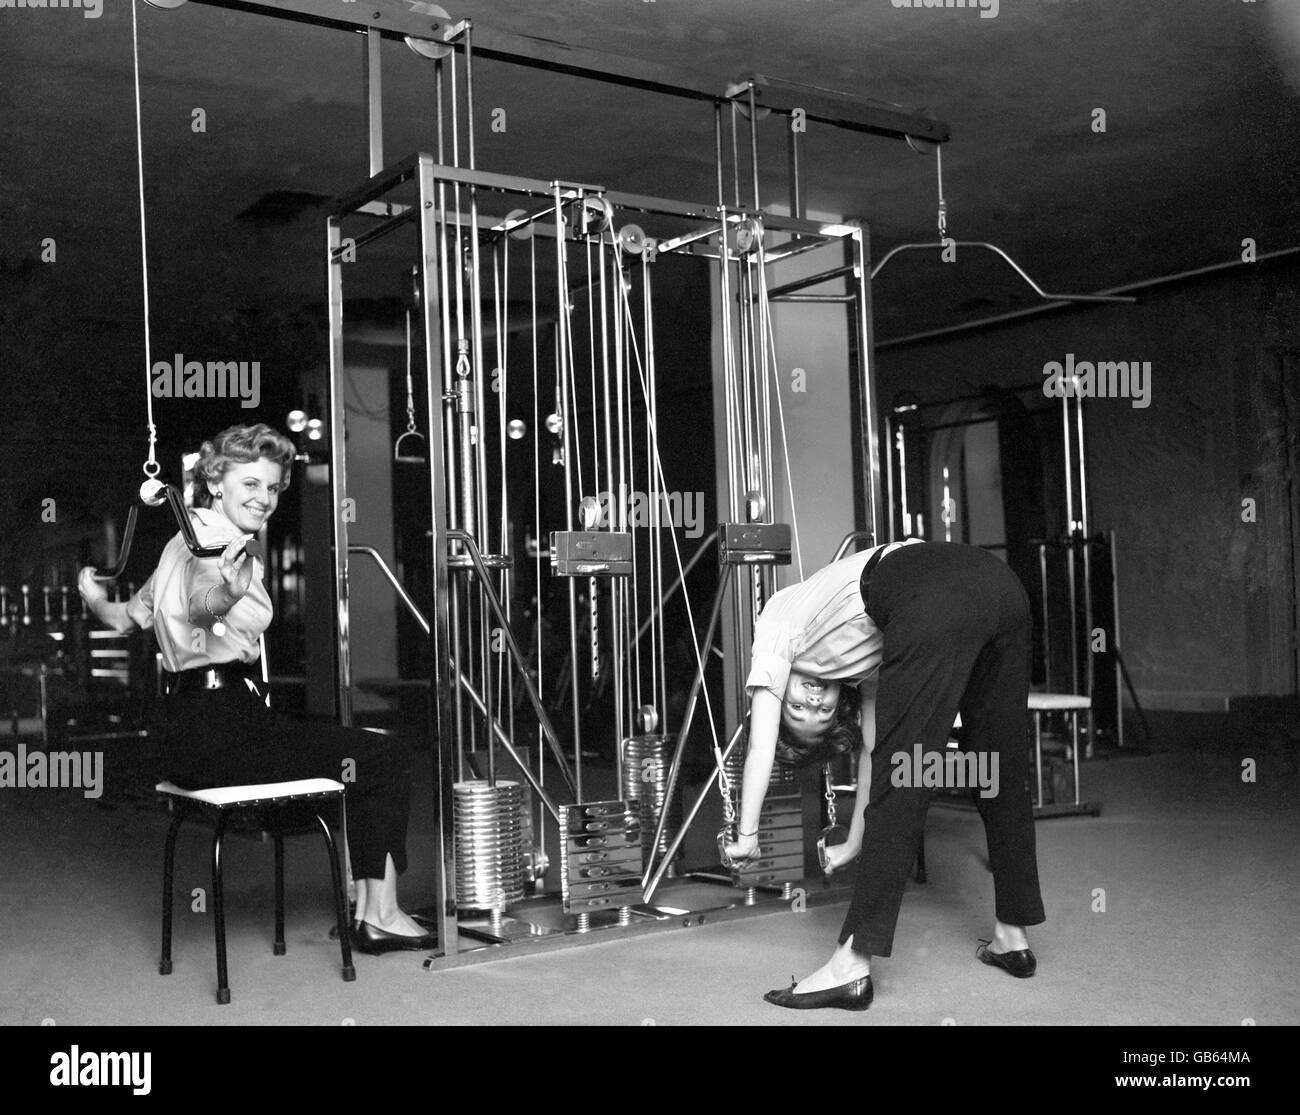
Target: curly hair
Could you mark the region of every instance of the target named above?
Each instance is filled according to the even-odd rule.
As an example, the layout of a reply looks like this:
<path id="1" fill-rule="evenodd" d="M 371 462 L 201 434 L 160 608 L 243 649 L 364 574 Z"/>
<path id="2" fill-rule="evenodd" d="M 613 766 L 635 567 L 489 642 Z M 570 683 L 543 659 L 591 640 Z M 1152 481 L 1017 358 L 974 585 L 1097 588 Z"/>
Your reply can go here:
<path id="1" fill-rule="evenodd" d="M 775 754 L 776 760 L 785 765 L 799 768 L 826 763 L 838 756 L 852 751 L 861 738 L 859 714 L 861 699 L 857 686 L 850 684 L 841 684 L 834 722 L 816 737 L 811 740 L 797 736 L 782 721 L 779 728 Z"/>
<path id="2" fill-rule="evenodd" d="M 232 426 L 218 434 L 213 440 L 204 442 L 193 471 L 193 502 L 196 507 L 210 508 L 214 498 L 208 487 L 210 482 L 219 482 L 228 470 L 235 465 L 251 463 L 259 459 L 267 459 L 282 466 L 282 485 L 288 486 L 295 449 L 293 443 L 269 425 L 259 423 L 251 426 Z"/>

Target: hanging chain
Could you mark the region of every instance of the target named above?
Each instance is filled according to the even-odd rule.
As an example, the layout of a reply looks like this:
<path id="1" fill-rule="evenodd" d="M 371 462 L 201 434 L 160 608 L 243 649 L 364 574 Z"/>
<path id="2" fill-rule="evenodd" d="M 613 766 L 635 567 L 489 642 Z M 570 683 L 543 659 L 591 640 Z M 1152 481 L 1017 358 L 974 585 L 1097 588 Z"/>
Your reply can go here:
<path id="1" fill-rule="evenodd" d="M 719 787 L 721 793 L 724 818 L 725 824 L 729 827 L 736 823 L 736 813 L 733 798 L 731 780 L 725 769 L 725 764 L 719 751 L 715 746 L 714 751 L 717 764 Z"/>
<path id="2" fill-rule="evenodd" d="M 836 799 L 831 770 L 831 763 L 826 763 L 823 768 L 825 789 L 824 796 L 827 803 L 828 826 L 833 826 L 837 824 L 836 813 Z"/>
<path id="3" fill-rule="evenodd" d="M 413 392 L 411 340 L 411 314 L 409 308 L 406 312 L 406 384 L 407 398 L 406 402 L 407 416 L 407 424 L 406 433 L 411 434 L 417 433 L 415 415 Z"/>

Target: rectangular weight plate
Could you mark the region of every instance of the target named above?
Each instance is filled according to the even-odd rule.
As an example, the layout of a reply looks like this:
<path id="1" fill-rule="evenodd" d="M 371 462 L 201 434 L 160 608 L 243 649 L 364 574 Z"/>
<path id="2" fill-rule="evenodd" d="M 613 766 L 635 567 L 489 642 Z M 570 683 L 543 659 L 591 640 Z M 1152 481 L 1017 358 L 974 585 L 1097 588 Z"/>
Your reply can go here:
<path id="1" fill-rule="evenodd" d="M 631 861 L 637 859 L 640 854 L 640 845 L 631 843 L 623 846 L 578 849 L 568 848 L 567 853 L 572 862 L 582 864 L 611 863 Z"/>
<path id="2" fill-rule="evenodd" d="M 749 861 L 738 870 L 737 874 L 743 877 L 748 877 L 753 874 L 768 871 L 776 871 L 794 868 L 802 868 L 803 861 L 802 848 L 795 853 L 779 856 L 760 857 Z"/>
<path id="3" fill-rule="evenodd" d="M 579 852 L 567 851 L 566 856 L 571 878 L 576 871 L 601 867 L 607 871 L 614 870 L 626 873 L 639 873 L 642 865 L 642 850 L 639 846 L 609 851 L 585 851 Z"/>
<path id="4" fill-rule="evenodd" d="M 723 523 L 719 552 L 721 561 L 726 564 L 791 564 L 791 528 L 789 524 L 739 523 Z"/>
<path id="5" fill-rule="evenodd" d="M 585 855 L 579 856 L 569 855 L 563 873 L 573 880 L 580 878 L 610 878 L 621 875 L 641 875 L 641 851 L 637 848 L 637 854 L 619 859 L 595 860 L 588 860 Z"/>
<path id="6" fill-rule="evenodd" d="M 804 830 L 802 824 L 792 824 L 788 818 L 779 818 L 774 822 L 765 822 L 760 819 L 759 826 L 760 840 L 765 839 L 769 841 L 802 839 Z M 765 836 L 761 834 L 769 834 Z"/>
<path id="7" fill-rule="evenodd" d="M 760 839 L 757 857 L 759 860 L 791 855 L 802 855 L 803 847 L 802 835 L 796 840 L 767 843 Z"/>
<path id="8" fill-rule="evenodd" d="M 564 889 L 566 897 L 576 899 L 603 896 L 635 895 L 641 893 L 641 881 L 638 874 L 624 879 L 586 881 L 579 883 L 567 883 Z"/>
<path id="9" fill-rule="evenodd" d="M 634 828 L 623 832 L 601 833 L 591 833 L 568 837 L 564 842 L 564 849 L 570 856 L 586 851 L 605 850 L 610 851 L 627 847 L 641 848 L 641 828 Z"/>
<path id="10" fill-rule="evenodd" d="M 641 824 L 639 816 L 635 813 L 600 817 L 562 816 L 566 835 L 571 837 L 599 835 L 608 836 L 620 833 L 639 834 Z"/>
<path id="11" fill-rule="evenodd" d="M 571 899 L 566 896 L 564 903 L 565 912 L 572 914 L 608 909 L 617 909 L 623 906 L 635 905 L 636 893 L 628 895 L 606 895 Z"/>
<path id="12" fill-rule="evenodd" d="M 786 882 L 802 880 L 803 876 L 802 867 L 779 871 L 767 872 L 751 876 L 733 876 L 733 884 L 740 887 L 761 886 L 767 886 Z"/>
<path id="13" fill-rule="evenodd" d="M 612 801 L 590 802 L 562 806 L 563 812 L 568 816 L 594 817 L 625 816 L 634 815 L 629 801 Z"/>
<path id="14" fill-rule="evenodd" d="M 559 531 L 551 534 L 550 552 L 553 574 L 564 576 L 623 576 L 632 574 L 633 545 L 631 532 L 601 532 Z"/>
<path id="15" fill-rule="evenodd" d="M 770 827 L 793 827 L 802 823 L 802 804 L 795 808 L 787 808 L 773 809 L 766 806 L 760 811 L 759 825 Z"/>
<path id="16" fill-rule="evenodd" d="M 640 864 L 638 860 L 636 863 L 583 865 L 569 865 L 568 875 L 571 885 L 575 886 L 581 883 L 597 880 L 610 880 L 615 881 L 632 879 L 640 881 Z"/>

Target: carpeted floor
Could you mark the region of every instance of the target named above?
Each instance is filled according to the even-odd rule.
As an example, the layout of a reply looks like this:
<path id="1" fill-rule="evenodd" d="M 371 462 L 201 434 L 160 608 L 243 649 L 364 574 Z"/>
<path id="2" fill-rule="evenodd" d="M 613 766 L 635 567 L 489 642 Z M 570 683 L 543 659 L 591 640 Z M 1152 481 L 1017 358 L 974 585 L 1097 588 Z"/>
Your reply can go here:
<path id="1" fill-rule="evenodd" d="M 830 952 L 844 911 L 841 904 L 619 939 L 601 933 L 599 943 L 446 971 L 424 972 L 419 955 L 358 956 L 356 983 L 339 980 L 337 947 L 326 938 L 330 917 L 324 852 L 315 838 L 293 839 L 288 849 L 287 957 L 271 955 L 271 846 L 244 839 L 230 840 L 227 873 L 232 1004 L 216 1006 L 211 921 L 180 898 L 206 884 L 208 832 L 191 825 L 179 848 L 175 974 L 157 975 L 161 854 L 166 816 L 127 805 L 106 807 L 71 791 L 0 789 L 0 868 L 5 884 L 0 926 L 0 1022 L 7 1024 L 111 1025 L 386 1024 L 745 1025 L 1030 1024 L 1275 1025 L 1300 1023 L 1300 777 L 1275 764 L 1261 763 L 1257 782 L 1242 783 L 1240 756 L 1224 747 L 1090 762 L 1084 766 L 1084 794 L 1103 803 L 1102 817 L 1039 821 L 1039 860 L 1049 921 L 1030 935 L 1040 965 L 1037 978 L 1020 982 L 973 959 L 977 939 L 991 930 L 992 898 L 981 827 L 974 813 L 934 808 L 927 827 L 929 883 L 908 888 L 892 958 L 875 960 L 876 1003 L 867 1014 L 784 1011 L 761 1002 L 761 993 L 811 971 Z M 414 868 L 402 881 L 403 902 L 414 908 L 429 902 L 429 818 L 418 811 L 411 839 Z"/>

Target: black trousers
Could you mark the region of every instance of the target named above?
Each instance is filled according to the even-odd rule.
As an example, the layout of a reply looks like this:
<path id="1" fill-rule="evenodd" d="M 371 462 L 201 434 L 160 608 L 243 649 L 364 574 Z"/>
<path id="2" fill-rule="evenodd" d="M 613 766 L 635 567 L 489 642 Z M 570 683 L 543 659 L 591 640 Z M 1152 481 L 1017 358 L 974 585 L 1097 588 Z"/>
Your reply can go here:
<path id="1" fill-rule="evenodd" d="M 321 722 L 294 719 L 272 711 L 240 680 L 218 690 L 171 693 L 165 704 L 165 729 L 160 769 L 164 777 L 187 789 L 277 782 L 319 777 L 336 779 L 346 785 L 348 843 L 354 878 L 384 878 L 387 854 L 391 854 L 398 874 L 407 869 L 406 844 L 410 793 L 410 753 L 405 746 L 380 735 Z"/>
<path id="2" fill-rule="evenodd" d="M 1018 578 L 1002 560 L 980 548 L 948 543 L 924 543 L 901 547 L 882 558 L 872 573 L 864 599 L 866 610 L 884 634 L 876 707 L 876 739 L 864 837 L 851 904 L 839 939 L 842 944 L 852 936 L 855 953 L 889 957 L 902 896 L 915 858 L 933 788 L 918 786 L 916 777 L 895 779 L 895 771 L 914 769 L 914 746 L 943 755 L 958 711 L 963 721 L 965 752 L 985 753 L 998 764 L 998 793 L 976 799 L 984 826 L 994 885 L 996 918 L 1004 923 L 1025 926 L 1045 922 L 1038 876 L 1030 786 L 1027 699 L 1029 689 L 1032 621 L 1027 596 Z"/>

